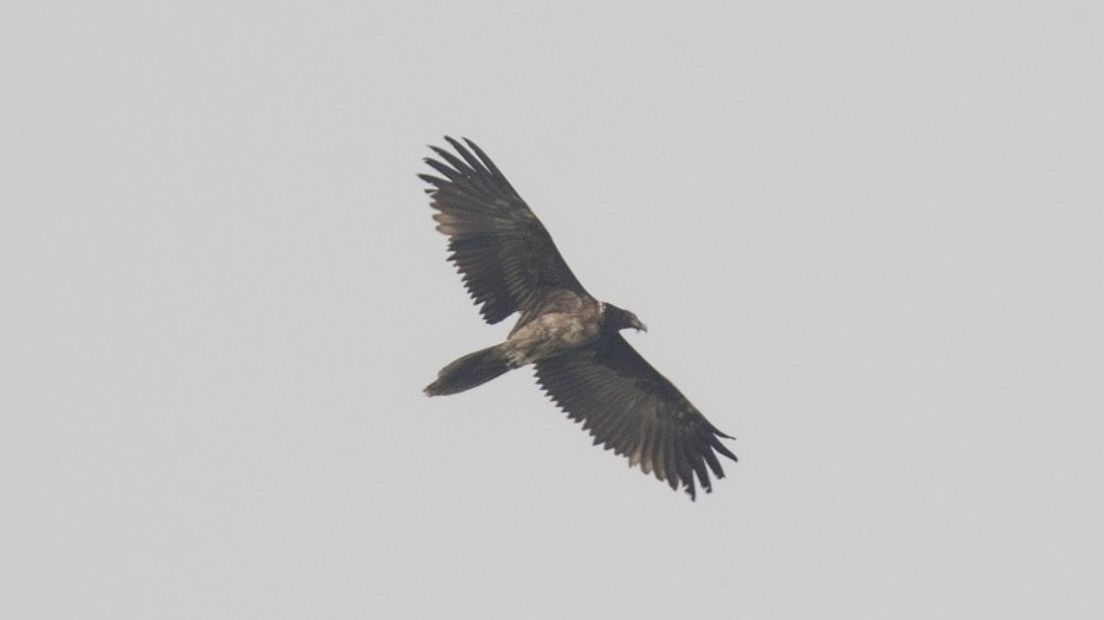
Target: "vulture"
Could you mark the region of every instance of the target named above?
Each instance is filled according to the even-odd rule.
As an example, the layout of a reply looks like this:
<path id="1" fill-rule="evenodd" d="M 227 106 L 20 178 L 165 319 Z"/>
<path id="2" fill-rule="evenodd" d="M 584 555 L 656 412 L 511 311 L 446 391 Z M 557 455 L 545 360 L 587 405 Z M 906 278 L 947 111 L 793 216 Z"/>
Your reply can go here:
<path id="1" fill-rule="evenodd" d="M 737 460 L 720 438 L 734 439 L 710 423 L 675 386 L 642 357 L 620 333 L 623 329 L 647 330 L 634 313 L 595 298 L 585 290 L 555 246 L 553 238 L 491 159 L 473 141 L 444 137 L 455 152 L 431 145 L 436 156 L 423 159 L 437 174 L 418 174 L 426 183 L 437 231 L 448 237 L 449 260 L 455 265 L 485 322 L 495 324 L 516 313 L 520 315 L 505 341 L 461 357 L 444 367 L 424 390 L 429 397 L 464 392 L 521 366 L 534 365 L 537 383 L 560 407 L 599 443 L 676 490 L 682 486 L 693 501 L 696 495 L 695 476 L 704 492 L 712 492 L 710 473 L 718 479 L 725 476 L 718 455 Z"/>

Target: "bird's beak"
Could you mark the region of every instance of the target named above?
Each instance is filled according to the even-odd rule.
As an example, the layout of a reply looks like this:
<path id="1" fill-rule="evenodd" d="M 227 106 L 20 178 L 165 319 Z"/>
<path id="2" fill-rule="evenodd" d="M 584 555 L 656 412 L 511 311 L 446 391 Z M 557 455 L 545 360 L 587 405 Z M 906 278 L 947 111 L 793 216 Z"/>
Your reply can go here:
<path id="1" fill-rule="evenodd" d="M 645 334 L 648 330 L 646 325 L 638 320 L 639 319 L 634 319 L 632 326 L 638 331 L 645 332 Z"/>

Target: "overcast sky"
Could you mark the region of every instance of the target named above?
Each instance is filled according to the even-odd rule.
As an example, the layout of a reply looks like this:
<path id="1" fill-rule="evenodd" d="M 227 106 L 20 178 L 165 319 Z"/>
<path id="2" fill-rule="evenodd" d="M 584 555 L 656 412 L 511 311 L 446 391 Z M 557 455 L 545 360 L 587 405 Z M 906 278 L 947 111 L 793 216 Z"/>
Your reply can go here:
<path id="1" fill-rule="evenodd" d="M 1098 618 L 1104 603 L 1104 455 L 1104 5 L 1098 2 L 810 2 L 714 4 L 568 3 L 466 3 L 26 3 L 5 8 L 0 36 L 0 618 Z M 450 265 L 415 173 L 444 133 L 476 139 L 543 220 L 577 276 L 594 295 L 635 311 L 651 330 L 627 338 L 726 433 L 741 461 L 696 504 L 601 450 L 544 397 L 524 369 L 462 395 L 428 399 L 420 391 L 453 358 L 503 339 L 511 324 L 484 325 Z"/>

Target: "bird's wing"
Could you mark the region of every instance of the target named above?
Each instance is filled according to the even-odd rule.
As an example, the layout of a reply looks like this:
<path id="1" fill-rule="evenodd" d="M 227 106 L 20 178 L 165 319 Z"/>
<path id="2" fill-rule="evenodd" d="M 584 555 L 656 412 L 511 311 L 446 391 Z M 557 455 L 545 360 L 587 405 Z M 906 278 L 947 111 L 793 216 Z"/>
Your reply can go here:
<path id="1" fill-rule="evenodd" d="M 572 419 L 583 422 L 583 427 L 595 438 L 594 442 L 629 458 L 630 466 L 639 464 L 644 473 L 652 473 L 675 489 L 682 485 L 693 500 L 696 492 L 694 474 L 706 492 L 712 491 L 708 469 L 718 478 L 725 476 L 716 452 L 735 461 L 735 455 L 721 443 L 720 438 L 732 438 L 715 428 L 682 394 L 619 335 L 615 334 L 610 339 L 537 363 L 536 374 L 539 384 Z"/>
<path id="2" fill-rule="evenodd" d="M 431 196 L 438 230 L 449 237 L 449 260 L 456 265 L 471 296 L 480 306 L 480 312 L 488 323 L 497 323 L 517 311 L 535 310 L 549 289 L 567 289 L 582 295 L 588 295 L 563 259 L 545 228 L 487 155 L 473 142 L 465 140 L 467 147 L 452 138 L 445 137 L 460 157 L 439 147 L 431 147 L 440 159 L 426 158 L 425 162 L 442 176 L 423 174 L 418 176 L 432 186 L 426 190 Z"/>

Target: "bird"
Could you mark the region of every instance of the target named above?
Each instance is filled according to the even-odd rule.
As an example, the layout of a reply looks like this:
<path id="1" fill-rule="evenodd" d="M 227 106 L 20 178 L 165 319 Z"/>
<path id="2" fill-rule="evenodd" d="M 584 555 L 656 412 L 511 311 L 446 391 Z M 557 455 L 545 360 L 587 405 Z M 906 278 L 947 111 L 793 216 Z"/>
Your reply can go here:
<path id="1" fill-rule="evenodd" d="M 497 324 L 515 313 L 519 315 L 505 341 L 461 357 L 444 367 L 423 391 L 430 396 L 452 395 L 479 386 L 513 369 L 533 365 L 537 383 L 558 407 L 593 437 L 593 443 L 628 459 L 628 466 L 636 466 L 677 491 L 681 487 L 694 501 L 698 483 L 707 494 L 713 490 L 710 472 L 718 479 L 725 477 L 718 454 L 737 462 L 737 458 L 721 440 L 735 438 L 720 431 L 667 379 L 642 357 L 620 333 L 627 328 L 646 333 L 646 325 L 632 312 L 596 299 L 585 290 L 558 250 L 546 228 L 491 159 L 472 140 L 443 137 L 453 150 L 429 145 L 435 156 L 422 159 L 436 174 L 417 174 L 426 186 L 437 230 L 448 237 L 448 259 L 456 267 L 468 292 L 486 323 Z"/>

